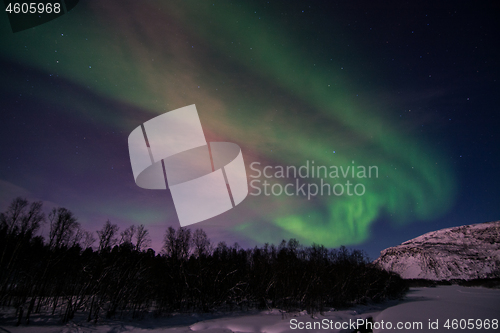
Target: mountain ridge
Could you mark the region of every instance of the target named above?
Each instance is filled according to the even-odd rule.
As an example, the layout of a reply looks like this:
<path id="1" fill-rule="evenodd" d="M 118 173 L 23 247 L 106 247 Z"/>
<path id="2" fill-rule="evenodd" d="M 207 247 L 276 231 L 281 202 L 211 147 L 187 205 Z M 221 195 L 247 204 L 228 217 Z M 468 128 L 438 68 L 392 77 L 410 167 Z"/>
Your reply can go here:
<path id="1" fill-rule="evenodd" d="M 396 272 L 406 279 L 450 280 L 455 279 L 468 280 L 482 278 L 498 277 L 500 273 L 500 221 L 495 221 L 447 228 L 430 232 L 404 242 L 400 245 L 382 250 L 380 257 L 373 262 L 378 266 L 386 270 Z"/>

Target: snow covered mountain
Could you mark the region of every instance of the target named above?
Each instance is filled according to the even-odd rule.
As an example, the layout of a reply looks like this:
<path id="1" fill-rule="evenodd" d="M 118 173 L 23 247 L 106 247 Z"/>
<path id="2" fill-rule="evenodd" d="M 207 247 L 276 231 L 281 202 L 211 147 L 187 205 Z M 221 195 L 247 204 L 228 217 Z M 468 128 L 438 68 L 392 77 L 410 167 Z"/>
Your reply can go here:
<path id="1" fill-rule="evenodd" d="M 449 280 L 454 279 L 470 279 L 490 277 L 493 272 L 500 273 L 500 221 L 453 227 L 431 232 L 405 242 L 400 245 L 382 250 L 380 257 L 373 262 L 386 270 L 398 273 L 404 278 L 409 279 Z"/>

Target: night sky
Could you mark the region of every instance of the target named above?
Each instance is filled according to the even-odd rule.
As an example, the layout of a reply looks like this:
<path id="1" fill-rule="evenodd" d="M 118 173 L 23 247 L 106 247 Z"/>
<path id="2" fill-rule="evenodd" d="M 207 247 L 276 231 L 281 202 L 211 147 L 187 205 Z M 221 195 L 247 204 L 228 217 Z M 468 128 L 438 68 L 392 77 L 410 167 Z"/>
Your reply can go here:
<path id="1" fill-rule="evenodd" d="M 225 213 L 190 227 L 204 229 L 213 242 L 239 243 L 243 248 L 295 238 L 305 245 L 317 243 L 330 247 L 346 246 L 362 249 L 374 260 L 381 250 L 430 231 L 453 226 L 499 220 L 500 204 L 499 24 L 499 6 L 444 4 L 433 1 L 408 4 L 398 1 L 376 5 L 371 1 L 351 1 L 347 4 L 331 1 L 161 1 L 82 0 L 72 11 L 52 21 L 14 34 L 5 13 L 0 16 L 1 65 L 0 120 L 0 207 L 2 212 L 16 195 L 45 202 L 45 210 L 60 206 L 72 210 L 84 228 L 95 232 L 107 219 L 123 228 L 143 223 L 150 229 L 154 250 L 159 251 L 166 228 L 180 226 L 169 190 L 143 190 L 134 183 L 128 149 L 128 134 L 140 124 L 165 112 L 195 103 L 207 141 L 227 141 L 240 145 L 250 181 L 257 179 L 249 164 L 259 162 L 261 171 L 264 166 L 301 166 L 307 163 L 328 166 L 378 166 L 378 178 L 347 178 L 366 187 L 364 195 L 319 196 L 248 196 L 240 205 Z M 283 185 L 297 180 L 272 178 L 269 183 Z M 346 179 L 327 178 L 325 182 L 345 184 Z M 318 179 L 299 179 L 304 183 L 320 183 Z"/>

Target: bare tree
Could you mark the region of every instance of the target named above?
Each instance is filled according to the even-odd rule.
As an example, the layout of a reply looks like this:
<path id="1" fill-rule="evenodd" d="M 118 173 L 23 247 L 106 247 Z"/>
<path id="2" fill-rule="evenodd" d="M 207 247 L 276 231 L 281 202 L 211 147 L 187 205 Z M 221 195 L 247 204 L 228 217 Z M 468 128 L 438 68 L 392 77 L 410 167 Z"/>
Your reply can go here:
<path id="1" fill-rule="evenodd" d="M 207 236 L 205 232 L 201 229 L 196 229 L 192 237 L 192 243 L 194 254 L 197 257 L 204 255 L 208 255 L 211 251 L 210 246 L 210 241 Z"/>
<path id="2" fill-rule="evenodd" d="M 23 214 L 23 213 L 28 205 L 28 200 L 18 197 L 12 201 L 8 208 L 6 212 L 0 215 L 0 227 L 5 228 L 8 234 L 14 233 L 16 226 L 18 226 Z"/>
<path id="3" fill-rule="evenodd" d="M 164 238 L 164 242 L 163 251 L 167 256 L 172 257 L 178 257 L 177 252 L 176 240 L 175 229 L 172 227 L 168 227 Z"/>
<path id="4" fill-rule="evenodd" d="M 77 233 L 80 225 L 77 221 L 72 212 L 65 208 L 60 207 L 58 208 L 53 208 L 49 215 L 50 226 L 49 239 L 49 248 L 59 248 L 63 246 L 69 246 L 74 239 L 74 237 Z"/>
<path id="5" fill-rule="evenodd" d="M 69 244 L 72 248 L 73 247 L 80 244 L 84 236 L 84 229 L 83 229 L 79 226 L 78 226 L 75 231 L 73 236 Z"/>
<path id="6" fill-rule="evenodd" d="M 5 229 L 8 234 L 28 234 L 33 235 L 38 230 L 40 226 L 45 220 L 45 215 L 42 211 L 42 201 L 33 202 L 30 206 L 28 202 L 25 198 L 18 197 L 11 202 L 6 212 L 0 214 L 0 228 Z"/>
<path id="7" fill-rule="evenodd" d="M 5 232 L 5 235 L 14 236 L 22 235 L 19 237 L 10 238 L 14 242 L 8 242 L 7 239 L 0 242 L 1 253 L 0 258 L 0 268 L 6 260 L 8 263 L 7 267 L 2 267 L 2 269 L 9 268 L 12 263 L 15 262 L 23 243 L 27 240 L 30 240 L 39 228 L 41 224 L 45 222 L 45 216 L 42 210 L 42 201 L 34 202 L 30 205 L 25 198 L 17 197 L 11 203 L 6 211 L 0 214 L 0 231 Z M 9 248 L 13 249 L 9 259 L 8 258 L 7 252 L 9 252 Z"/>
<path id="8" fill-rule="evenodd" d="M 133 245 L 133 237 L 136 231 L 136 229 L 135 225 L 132 225 L 126 229 L 120 234 L 121 236 L 119 243 L 120 244 L 124 244 L 124 243 Z"/>
<path id="9" fill-rule="evenodd" d="M 96 240 L 92 232 L 86 231 L 84 231 L 81 243 L 81 247 L 84 249 L 91 248 L 93 244 Z"/>
<path id="10" fill-rule="evenodd" d="M 189 257 L 191 233 L 190 229 L 180 227 L 176 232 L 174 228 L 170 227 L 167 230 L 164 241 L 164 245 L 163 249 L 165 254 L 173 258 L 181 259 L 185 259 Z"/>
<path id="11" fill-rule="evenodd" d="M 149 236 L 149 232 L 142 223 L 137 229 L 136 237 L 135 248 L 137 251 L 141 251 L 148 247 L 151 243 L 151 239 Z"/>
<path id="12" fill-rule="evenodd" d="M 108 219 L 105 224 L 101 230 L 97 231 L 97 232 L 99 239 L 99 250 L 103 250 L 104 249 L 113 247 L 116 243 L 118 239 L 114 236 L 118 233 L 119 228 L 116 224 L 112 224 Z"/>
<path id="13" fill-rule="evenodd" d="M 96 240 L 92 232 L 90 232 L 84 229 L 79 225 L 75 230 L 74 234 L 71 239 L 69 243 L 70 246 L 79 246 L 83 249 L 88 249 L 86 248 L 92 247 L 93 244 Z"/>
<path id="14" fill-rule="evenodd" d="M 23 235 L 28 233 L 32 235 L 38 230 L 41 224 L 45 222 L 45 215 L 42 211 L 42 204 L 41 200 L 36 202 L 31 203 L 30 207 L 27 213 L 22 217 L 21 222 L 21 226 L 20 231 Z"/>

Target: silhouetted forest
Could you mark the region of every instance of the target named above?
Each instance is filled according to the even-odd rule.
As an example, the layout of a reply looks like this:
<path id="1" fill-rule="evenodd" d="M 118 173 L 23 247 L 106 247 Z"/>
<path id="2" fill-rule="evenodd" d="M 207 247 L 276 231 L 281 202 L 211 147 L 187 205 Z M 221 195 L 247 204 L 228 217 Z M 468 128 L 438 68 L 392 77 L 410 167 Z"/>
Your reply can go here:
<path id="1" fill-rule="evenodd" d="M 130 227 L 121 232 L 117 226 L 108 221 L 94 234 L 83 229 L 72 212 L 64 208 L 55 208 L 45 217 L 41 202 L 31 202 L 17 197 L 0 217 L 0 305 L 16 307 L 18 323 L 29 323 L 30 315 L 42 311 L 61 316 L 63 322 L 70 320 L 77 312 L 85 313 L 89 321 L 120 316 L 142 317 L 146 313 L 160 315 L 176 312 L 208 312 L 216 310 L 237 310 L 277 308 L 287 311 L 306 310 L 313 313 L 329 308 L 399 297 L 407 290 L 405 282 L 397 275 L 372 266 L 362 251 L 339 249 L 327 249 L 321 245 L 303 246 L 296 240 L 283 241 L 278 246 L 268 245 L 244 250 L 236 244 L 229 246 L 223 242 L 213 245 L 203 230 L 176 229 L 169 227 L 165 234 L 163 250 L 157 255 L 150 247 L 149 231 L 143 225 Z M 50 228 L 48 240 L 37 234 L 43 222 Z"/>

